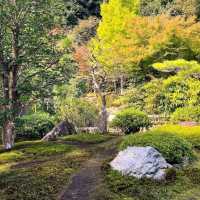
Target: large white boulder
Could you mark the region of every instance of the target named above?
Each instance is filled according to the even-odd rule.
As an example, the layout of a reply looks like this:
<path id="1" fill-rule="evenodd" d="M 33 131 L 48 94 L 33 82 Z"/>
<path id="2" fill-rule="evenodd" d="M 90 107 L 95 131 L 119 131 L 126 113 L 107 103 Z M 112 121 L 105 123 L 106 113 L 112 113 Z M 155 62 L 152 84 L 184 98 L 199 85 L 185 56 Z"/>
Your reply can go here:
<path id="1" fill-rule="evenodd" d="M 166 173 L 167 172 L 165 172 L 167 168 L 171 168 L 172 166 L 166 162 L 166 161 L 159 152 L 155 149 L 151 147 L 128 147 L 128 148 L 124 150 L 119 152 L 117 156 L 110 164 L 112 168 L 112 169 L 116 170 L 120 172 L 124 175 L 133 176 L 139 179 L 144 178 L 150 178 L 156 180 L 161 180 L 165 179 Z"/>

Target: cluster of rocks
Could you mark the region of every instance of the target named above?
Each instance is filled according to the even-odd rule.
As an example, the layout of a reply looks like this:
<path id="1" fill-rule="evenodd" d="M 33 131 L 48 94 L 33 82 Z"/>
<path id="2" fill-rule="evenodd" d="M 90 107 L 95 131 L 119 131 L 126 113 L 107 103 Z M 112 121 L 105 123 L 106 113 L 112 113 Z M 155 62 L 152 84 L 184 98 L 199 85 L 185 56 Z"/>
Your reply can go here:
<path id="1" fill-rule="evenodd" d="M 132 176 L 138 178 L 138 179 L 145 178 L 150 178 L 156 180 L 161 180 L 165 179 L 166 175 L 166 169 L 171 168 L 172 168 L 172 166 L 166 162 L 166 161 L 160 153 L 155 149 L 151 147 L 128 147 L 128 148 L 124 150 L 119 152 L 115 159 L 110 163 L 112 169 L 116 170 L 120 172 L 124 175 Z"/>

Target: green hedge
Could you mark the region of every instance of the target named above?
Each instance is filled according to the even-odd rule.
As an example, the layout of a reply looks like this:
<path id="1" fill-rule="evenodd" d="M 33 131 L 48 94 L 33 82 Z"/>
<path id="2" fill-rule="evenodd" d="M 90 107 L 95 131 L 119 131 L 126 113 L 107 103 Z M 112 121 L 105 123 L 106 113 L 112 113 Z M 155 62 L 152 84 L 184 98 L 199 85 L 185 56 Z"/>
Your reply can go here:
<path id="1" fill-rule="evenodd" d="M 193 152 L 191 144 L 185 140 L 179 137 L 178 136 L 163 132 L 157 131 L 149 131 L 149 132 L 126 136 L 121 144 L 120 148 L 123 149 L 127 148 L 129 146 L 149 146 L 153 147 L 159 151 L 169 163 L 174 164 L 181 164 L 187 156 L 191 161 L 193 157 Z"/>
<path id="2" fill-rule="evenodd" d="M 132 107 L 129 107 L 119 112 L 113 120 L 111 124 L 114 127 L 120 128 L 125 134 L 134 133 L 139 131 L 141 129 L 139 128 L 148 127 L 150 126 L 150 121 L 147 115 L 143 112 Z"/>

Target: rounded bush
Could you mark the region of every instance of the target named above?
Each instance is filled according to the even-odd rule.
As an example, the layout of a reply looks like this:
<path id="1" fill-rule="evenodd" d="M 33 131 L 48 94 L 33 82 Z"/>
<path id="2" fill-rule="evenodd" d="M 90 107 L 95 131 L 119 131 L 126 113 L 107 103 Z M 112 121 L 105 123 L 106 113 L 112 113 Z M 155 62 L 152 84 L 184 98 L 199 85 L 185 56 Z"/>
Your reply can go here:
<path id="1" fill-rule="evenodd" d="M 186 121 L 191 121 L 200 122 L 200 107 L 197 107 L 192 106 L 188 107 L 185 107 L 176 109 L 176 110 L 171 116 L 171 121 L 175 122 Z"/>
<path id="2" fill-rule="evenodd" d="M 119 128 L 126 134 L 138 132 L 141 129 L 139 128 L 148 127 L 150 126 L 150 121 L 148 117 L 145 113 L 134 108 L 126 108 L 117 114 L 115 118 L 114 118 L 112 122 L 112 126 L 115 127 Z"/>
<path id="3" fill-rule="evenodd" d="M 159 151 L 167 161 L 171 164 L 182 164 L 186 157 L 187 159 L 192 160 L 194 155 L 193 154 L 192 146 L 190 143 L 183 139 L 175 135 L 169 134 L 171 133 L 167 133 L 156 131 L 149 131 L 149 132 L 132 135 L 126 136 L 121 144 L 120 149 L 125 149 L 129 146 L 143 146 L 141 147 L 149 146 L 153 147 Z"/>
<path id="4" fill-rule="evenodd" d="M 54 127 L 54 123 L 53 119 L 48 113 L 42 112 L 32 113 L 34 114 L 25 115 L 23 116 L 18 118 L 16 121 L 16 137 L 19 138 L 36 139 L 41 138 Z"/>

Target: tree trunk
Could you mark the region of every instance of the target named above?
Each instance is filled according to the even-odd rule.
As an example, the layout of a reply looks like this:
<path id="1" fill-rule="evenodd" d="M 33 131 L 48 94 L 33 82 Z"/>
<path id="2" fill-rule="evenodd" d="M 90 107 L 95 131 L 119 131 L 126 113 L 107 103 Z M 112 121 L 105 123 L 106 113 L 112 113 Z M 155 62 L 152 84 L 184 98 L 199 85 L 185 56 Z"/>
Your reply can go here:
<path id="1" fill-rule="evenodd" d="M 108 131 L 107 124 L 108 116 L 107 109 L 106 96 L 102 90 L 101 91 L 101 87 L 100 85 L 102 84 L 98 83 L 98 82 L 95 75 L 95 68 L 92 68 L 91 73 L 93 81 L 95 93 L 100 97 L 102 102 L 102 106 L 100 116 L 98 127 L 101 133 L 107 133 Z M 101 75 L 102 83 L 105 83 L 105 77 L 102 77 Z"/>
<path id="2" fill-rule="evenodd" d="M 18 23 L 14 23 L 14 25 L 12 29 L 12 58 L 13 59 L 9 60 L 5 57 L 3 50 L 0 50 L 0 64 L 2 67 L 3 92 L 3 97 L 5 102 L 3 104 L 3 109 L 5 113 L 5 118 L 3 124 L 3 133 L 2 137 L 3 145 L 5 149 L 10 149 L 14 146 L 15 132 L 15 128 L 14 123 L 16 115 L 17 117 L 17 112 L 19 109 L 18 101 L 17 84 L 17 80 L 19 65 L 18 61 L 19 55 L 19 35 L 20 31 Z M 4 35 L 1 31 L 0 33 L 0 44 L 2 44 L 3 39 Z M 16 5 L 16 1 L 14 0 L 10 0 L 11 4 Z"/>
<path id="3" fill-rule="evenodd" d="M 6 121 L 3 125 L 3 131 L 2 138 L 4 149 L 8 150 L 12 149 L 14 145 L 15 133 L 15 127 L 13 122 L 8 120 L 9 121 Z"/>
<path id="4" fill-rule="evenodd" d="M 76 134 L 76 130 L 73 124 L 67 121 L 63 121 L 58 124 L 48 133 L 42 138 L 42 141 L 45 141 L 56 140 L 57 137 L 62 134 L 68 135 L 72 134 Z"/>
<path id="5" fill-rule="evenodd" d="M 123 95 L 123 91 L 124 83 L 123 76 L 124 75 L 120 76 L 120 94 Z"/>
<path id="6" fill-rule="evenodd" d="M 117 84 L 115 79 L 114 81 L 114 88 L 116 95 L 117 93 Z"/>
<path id="7" fill-rule="evenodd" d="M 101 98 L 102 102 L 102 106 L 100 115 L 99 128 L 100 132 L 103 133 L 107 133 L 108 131 L 107 125 L 108 117 L 106 102 L 106 97 L 104 94 Z"/>
<path id="8" fill-rule="evenodd" d="M 10 73 L 8 64 L 4 63 L 3 64 L 3 71 L 2 75 L 3 83 L 3 95 L 5 102 L 3 105 L 3 111 L 8 114 L 4 115 L 7 117 L 3 120 L 3 129 L 2 140 L 4 149 L 8 150 L 12 148 L 14 146 L 15 132 L 15 127 L 12 119 L 13 119 L 11 112 L 13 112 L 14 106 L 13 108 L 12 93 L 12 86 L 11 71 Z"/>
<path id="9" fill-rule="evenodd" d="M 17 88 L 16 90 L 17 84 L 17 80 L 16 82 L 17 76 L 16 71 L 10 71 L 8 66 L 5 65 L 4 67 L 3 74 L 2 79 L 3 77 L 3 93 L 5 102 L 3 106 L 3 109 L 6 114 L 4 115 L 6 116 L 3 123 L 3 134 L 2 136 L 3 140 L 3 145 L 6 150 L 13 148 L 14 144 L 15 134 L 15 130 L 14 121 L 15 117 L 17 114 L 18 107 L 17 102 Z"/>

